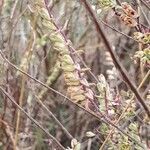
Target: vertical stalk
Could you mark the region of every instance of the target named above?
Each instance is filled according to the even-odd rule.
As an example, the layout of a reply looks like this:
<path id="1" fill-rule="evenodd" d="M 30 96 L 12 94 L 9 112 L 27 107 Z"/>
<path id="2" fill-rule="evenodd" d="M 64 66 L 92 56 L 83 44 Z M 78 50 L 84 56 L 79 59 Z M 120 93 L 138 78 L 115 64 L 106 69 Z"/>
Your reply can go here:
<path id="1" fill-rule="evenodd" d="M 15 137 L 14 150 L 16 150 L 16 149 L 18 138 L 19 129 L 21 116 L 21 112 L 18 108 L 17 112 L 17 116 L 16 127 Z M 23 104 L 23 100 L 25 88 L 24 89 L 25 83 L 25 75 L 22 75 L 21 88 L 21 90 L 19 100 L 19 105 L 21 108 Z"/>

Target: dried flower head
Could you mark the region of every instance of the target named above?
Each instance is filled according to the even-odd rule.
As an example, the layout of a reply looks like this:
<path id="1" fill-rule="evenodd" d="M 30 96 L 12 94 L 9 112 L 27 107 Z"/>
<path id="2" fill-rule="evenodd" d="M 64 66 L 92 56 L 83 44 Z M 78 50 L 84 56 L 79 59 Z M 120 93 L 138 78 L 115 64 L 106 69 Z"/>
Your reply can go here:
<path id="1" fill-rule="evenodd" d="M 101 8 L 105 9 L 109 9 L 110 8 L 115 7 L 116 3 L 116 1 L 114 0 L 98 0 L 98 4 L 99 3 Z"/>
<path id="2" fill-rule="evenodd" d="M 116 14 L 120 19 L 121 21 L 125 23 L 125 25 L 130 26 L 128 27 L 133 27 L 137 26 L 137 23 L 136 18 L 140 17 L 139 16 L 137 12 L 126 2 L 121 3 L 121 6 L 116 6 L 115 9 Z"/>
<path id="3" fill-rule="evenodd" d="M 139 17 L 138 13 L 130 6 L 132 5 L 130 5 L 126 2 L 122 2 L 124 3 L 121 3 L 122 8 L 125 13 L 130 17 L 135 18 Z"/>
<path id="4" fill-rule="evenodd" d="M 138 25 L 137 24 L 136 20 L 132 18 L 125 14 L 121 14 L 119 17 L 122 22 L 124 22 L 124 24 L 130 27 L 134 27 Z"/>

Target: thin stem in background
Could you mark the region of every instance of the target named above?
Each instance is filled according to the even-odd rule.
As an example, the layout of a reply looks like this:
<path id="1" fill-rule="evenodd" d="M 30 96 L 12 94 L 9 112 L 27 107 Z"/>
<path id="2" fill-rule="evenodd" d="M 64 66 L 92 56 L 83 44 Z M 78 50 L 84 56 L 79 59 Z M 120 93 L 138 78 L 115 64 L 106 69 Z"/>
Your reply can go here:
<path id="1" fill-rule="evenodd" d="M 103 20 L 99 19 L 102 23 L 103 24 L 107 26 L 107 27 L 111 29 L 124 36 L 137 42 L 135 39 L 128 35 L 116 29 L 115 27 L 111 26 L 105 22 Z"/>
<path id="2" fill-rule="evenodd" d="M 148 17 L 143 10 L 143 9 L 140 3 L 140 0 L 137 0 L 138 4 L 139 7 L 142 13 L 145 18 L 145 19 L 147 22 L 150 27 L 150 22 Z"/>
<path id="3" fill-rule="evenodd" d="M 147 7 L 150 11 L 150 7 L 147 2 L 144 1 L 146 0 L 139 0 Z"/>
<path id="4" fill-rule="evenodd" d="M 65 133 L 70 140 L 74 138 L 73 137 L 61 123 L 55 116 L 44 104 L 38 97 L 38 96 L 35 95 L 36 98 L 38 103 L 45 109 L 48 113 L 55 121 L 61 128 Z"/>
<path id="5" fill-rule="evenodd" d="M 43 126 L 38 123 L 35 119 L 30 116 L 27 112 L 22 109 L 23 108 L 19 106 L 16 102 L 9 94 L 10 93 L 7 93 L 0 85 L 0 89 L 2 93 L 6 96 L 7 96 L 7 97 L 19 110 L 23 113 L 37 126 L 49 137 L 52 141 L 53 142 L 58 146 L 60 146 L 58 147 L 62 149 L 60 150 L 65 150 L 65 148 L 61 145 L 57 139 L 50 134 L 47 130 L 43 128 Z"/>
<path id="6" fill-rule="evenodd" d="M 17 143 L 18 139 L 18 135 L 20 123 L 21 116 L 21 112 L 18 108 L 17 113 L 17 119 L 16 123 L 15 136 L 14 150 L 16 150 Z M 26 76 L 24 75 L 23 74 L 21 84 L 21 88 L 19 100 L 19 106 L 22 107 L 24 94 L 25 90 L 25 80 Z"/>
<path id="7" fill-rule="evenodd" d="M 15 2 L 10 16 L 10 19 L 13 19 L 15 12 L 17 8 L 17 3 L 18 5 L 19 0 L 15 0 Z"/>
<path id="8" fill-rule="evenodd" d="M 10 127 L 7 122 L 0 118 L 0 128 L 4 130 L 2 131 L 6 130 L 5 131 L 10 140 L 12 145 L 13 145 L 14 148 L 15 146 L 15 141 L 12 133 Z M 17 150 L 19 150 L 17 146 L 16 149 Z"/>

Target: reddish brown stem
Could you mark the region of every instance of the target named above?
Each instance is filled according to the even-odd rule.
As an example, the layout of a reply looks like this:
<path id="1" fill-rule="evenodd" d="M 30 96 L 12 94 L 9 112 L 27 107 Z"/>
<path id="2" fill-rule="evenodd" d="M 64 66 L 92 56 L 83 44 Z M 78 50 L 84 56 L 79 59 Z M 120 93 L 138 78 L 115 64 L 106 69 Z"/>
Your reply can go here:
<path id="1" fill-rule="evenodd" d="M 91 7 L 89 3 L 85 0 L 81 0 L 81 1 L 84 5 L 86 9 L 89 13 L 97 30 L 99 34 L 102 38 L 111 56 L 113 60 L 114 64 L 116 67 L 120 72 L 123 78 L 130 88 L 135 95 L 137 99 L 137 100 L 143 107 L 149 118 L 150 118 L 150 111 L 146 104 L 145 105 L 144 99 L 143 99 L 133 83 L 130 79 L 127 73 L 127 72 L 118 59 L 116 55 L 112 49 L 109 42 L 104 33 L 102 29 L 101 30 L 101 26 L 97 17 Z"/>

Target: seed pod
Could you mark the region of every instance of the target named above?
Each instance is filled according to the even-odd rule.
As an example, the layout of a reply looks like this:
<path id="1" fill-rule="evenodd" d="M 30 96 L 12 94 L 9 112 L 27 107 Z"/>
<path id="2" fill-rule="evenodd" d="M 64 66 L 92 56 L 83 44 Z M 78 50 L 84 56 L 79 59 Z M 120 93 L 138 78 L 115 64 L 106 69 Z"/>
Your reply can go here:
<path id="1" fill-rule="evenodd" d="M 128 27 L 133 27 L 137 26 L 137 24 L 136 20 L 130 17 L 125 14 L 121 14 L 119 17 L 121 21 L 123 21 L 125 25 L 130 26 Z"/>
<path id="2" fill-rule="evenodd" d="M 122 2 L 124 3 L 121 3 L 122 8 L 125 13 L 130 17 L 135 18 L 139 17 L 138 13 L 126 2 Z"/>

